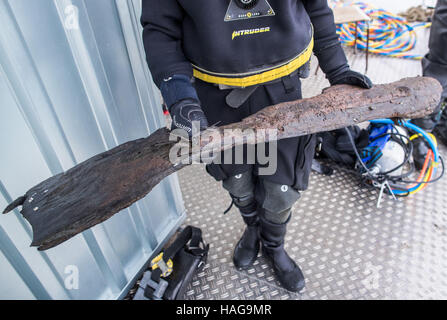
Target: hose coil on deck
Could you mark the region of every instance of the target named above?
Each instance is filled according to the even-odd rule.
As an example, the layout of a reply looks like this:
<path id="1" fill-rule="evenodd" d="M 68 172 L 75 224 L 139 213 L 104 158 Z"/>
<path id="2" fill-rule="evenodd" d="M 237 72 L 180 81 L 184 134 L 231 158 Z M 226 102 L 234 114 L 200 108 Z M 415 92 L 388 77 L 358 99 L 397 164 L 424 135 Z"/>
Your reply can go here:
<path id="1" fill-rule="evenodd" d="M 431 27 L 431 22 L 423 22 L 410 25 L 406 19 L 383 9 L 375 7 L 367 3 L 361 2 L 356 2 L 352 4 L 358 6 L 371 18 L 370 22 L 361 21 L 357 23 L 357 40 L 356 45 L 358 49 L 366 50 L 367 44 L 367 31 L 369 23 L 369 52 L 384 56 L 408 59 L 420 60 L 423 56 L 419 54 L 412 54 L 408 52 L 415 47 L 417 40 L 416 30 Z M 337 26 L 337 32 L 339 35 L 341 43 L 347 46 L 354 46 L 356 35 L 356 23 L 344 23 Z M 343 3 L 337 0 L 332 0 L 332 7 L 352 5 Z"/>

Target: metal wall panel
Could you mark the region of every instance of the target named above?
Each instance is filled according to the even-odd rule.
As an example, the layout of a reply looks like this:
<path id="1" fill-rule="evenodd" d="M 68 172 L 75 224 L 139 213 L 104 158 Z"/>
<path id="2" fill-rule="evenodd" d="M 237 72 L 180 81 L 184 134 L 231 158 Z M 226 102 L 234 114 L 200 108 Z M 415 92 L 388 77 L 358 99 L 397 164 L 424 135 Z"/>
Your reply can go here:
<path id="1" fill-rule="evenodd" d="M 36 0 L 0 0 L 0 18 L 2 29 L 0 38 L 0 209 L 39 182 L 88 158 L 124 142 L 146 136 L 164 124 L 159 93 L 153 84 L 146 65 L 139 23 L 141 0 Z M 115 299 L 123 296 L 148 259 L 184 219 L 184 210 L 177 178 L 174 174 L 161 183 L 147 197 L 105 222 L 46 252 L 41 252 L 29 247 L 32 235 L 31 228 L 18 211 L 0 218 L 0 299 Z"/>

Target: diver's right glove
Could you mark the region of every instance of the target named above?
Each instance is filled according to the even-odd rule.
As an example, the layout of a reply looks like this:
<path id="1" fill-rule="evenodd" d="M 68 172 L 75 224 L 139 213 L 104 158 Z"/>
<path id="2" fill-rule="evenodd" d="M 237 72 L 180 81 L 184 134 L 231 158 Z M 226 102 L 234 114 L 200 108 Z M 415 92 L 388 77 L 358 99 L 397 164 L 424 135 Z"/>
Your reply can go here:
<path id="1" fill-rule="evenodd" d="M 172 118 L 172 123 L 171 130 L 178 129 L 182 129 L 186 131 L 191 138 L 193 131 L 192 133 L 193 122 L 196 121 L 200 130 L 204 130 L 209 126 L 205 115 L 200 105 L 200 102 L 196 91 L 191 82 L 191 78 L 186 75 L 178 74 L 180 75 L 174 75 L 162 81 L 160 88 L 163 97 Z"/>
<path id="2" fill-rule="evenodd" d="M 182 129 L 187 132 L 189 137 L 191 137 L 193 133 L 193 122 L 197 122 L 198 128 L 201 131 L 205 130 L 208 126 L 208 122 L 206 117 L 202 109 L 198 100 L 190 98 L 188 98 L 179 101 L 170 107 L 169 109 L 172 119 L 172 123 L 171 130 L 178 129 Z"/>

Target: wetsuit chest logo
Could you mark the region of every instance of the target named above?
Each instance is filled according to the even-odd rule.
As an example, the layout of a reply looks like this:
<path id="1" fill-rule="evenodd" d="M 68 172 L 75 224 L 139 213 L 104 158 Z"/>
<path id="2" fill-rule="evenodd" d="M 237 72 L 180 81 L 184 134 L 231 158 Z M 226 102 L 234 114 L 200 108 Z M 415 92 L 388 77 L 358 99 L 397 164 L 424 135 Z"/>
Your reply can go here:
<path id="1" fill-rule="evenodd" d="M 271 6 L 267 0 L 231 0 L 230 4 L 225 16 L 224 21 L 228 22 L 231 21 L 250 19 L 255 18 L 266 17 L 275 15 L 275 13 Z"/>

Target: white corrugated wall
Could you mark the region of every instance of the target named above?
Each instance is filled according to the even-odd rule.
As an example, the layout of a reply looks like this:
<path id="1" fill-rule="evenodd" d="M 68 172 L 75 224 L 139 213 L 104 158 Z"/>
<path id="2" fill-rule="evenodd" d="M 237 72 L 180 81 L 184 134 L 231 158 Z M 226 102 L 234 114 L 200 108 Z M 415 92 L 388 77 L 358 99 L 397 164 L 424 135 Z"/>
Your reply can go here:
<path id="1" fill-rule="evenodd" d="M 139 22 L 141 0 L 0 0 L 0 209 L 4 208 L 9 202 L 43 180 L 97 154 L 124 142 L 146 136 L 164 124 L 158 91 L 153 84 L 146 65 Z M 48 251 L 41 252 L 29 247 L 32 235 L 31 228 L 18 211 L 0 217 L 0 299 L 117 299 L 124 295 L 147 260 L 184 219 L 184 210 L 177 178 L 174 174 L 156 187 L 147 197 L 103 223 Z"/>

